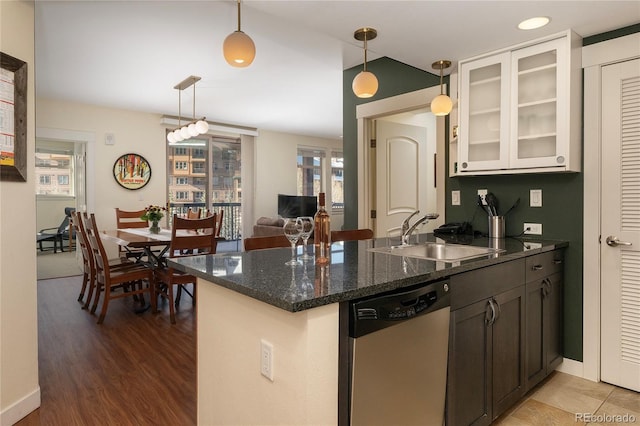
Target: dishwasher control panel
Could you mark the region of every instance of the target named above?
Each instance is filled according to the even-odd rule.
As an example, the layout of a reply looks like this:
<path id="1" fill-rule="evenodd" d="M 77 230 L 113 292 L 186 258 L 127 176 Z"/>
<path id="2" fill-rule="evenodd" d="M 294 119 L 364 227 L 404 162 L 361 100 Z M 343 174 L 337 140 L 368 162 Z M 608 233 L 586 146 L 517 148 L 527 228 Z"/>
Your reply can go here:
<path id="1" fill-rule="evenodd" d="M 450 306 L 449 286 L 446 280 L 421 285 L 410 289 L 402 289 L 389 293 L 351 302 L 350 311 L 350 337 L 359 337 L 390 326 L 399 322 L 409 320 L 417 316 L 426 314 L 435 310 Z"/>

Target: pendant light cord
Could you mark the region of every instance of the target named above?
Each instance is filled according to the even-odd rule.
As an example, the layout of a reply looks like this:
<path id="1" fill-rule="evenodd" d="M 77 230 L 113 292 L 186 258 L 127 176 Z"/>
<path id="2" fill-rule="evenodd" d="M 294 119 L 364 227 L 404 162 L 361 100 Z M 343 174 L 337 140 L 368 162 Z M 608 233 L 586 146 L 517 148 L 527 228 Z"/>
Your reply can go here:
<path id="1" fill-rule="evenodd" d="M 238 31 L 241 31 L 241 0 L 237 0 L 238 18 Z"/>

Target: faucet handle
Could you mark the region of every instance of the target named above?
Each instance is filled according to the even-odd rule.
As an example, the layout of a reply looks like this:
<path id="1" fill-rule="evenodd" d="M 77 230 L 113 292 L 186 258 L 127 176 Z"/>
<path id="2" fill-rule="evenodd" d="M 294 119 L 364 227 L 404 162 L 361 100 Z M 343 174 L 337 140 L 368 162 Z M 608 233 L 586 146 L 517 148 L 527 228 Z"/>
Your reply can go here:
<path id="1" fill-rule="evenodd" d="M 419 213 L 419 210 L 417 210 L 412 213 L 406 218 L 404 220 L 402 223 L 402 232 L 403 234 L 408 230 L 409 226 L 409 222 L 411 218 Z"/>
<path id="2" fill-rule="evenodd" d="M 439 214 L 437 213 L 428 213 L 426 216 L 427 219 L 430 220 L 434 220 L 438 218 L 439 216 Z"/>

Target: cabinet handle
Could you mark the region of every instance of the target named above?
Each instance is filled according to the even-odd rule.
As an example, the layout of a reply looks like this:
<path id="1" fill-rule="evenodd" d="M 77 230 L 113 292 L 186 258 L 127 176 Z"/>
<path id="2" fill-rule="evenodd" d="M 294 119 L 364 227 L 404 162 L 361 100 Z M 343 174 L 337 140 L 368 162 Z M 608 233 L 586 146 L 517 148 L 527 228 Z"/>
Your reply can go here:
<path id="1" fill-rule="evenodd" d="M 539 264 L 532 266 L 532 270 L 537 271 L 539 271 L 543 269 L 543 265 Z"/>
<path id="2" fill-rule="evenodd" d="M 559 265 L 563 263 L 563 260 L 561 259 L 554 259 L 554 264 Z"/>
<path id="3" fill-rule="evenodd" d="M 499 303 L 494 299 L 492 299 L 494 303 L 496 308 L 496 312 L 494 320 L 494 323 L 500 317 L 501 313 L 501 308 Z"/>
<path id="4" fill-rule="evenodd" d="M 487 326 L 492 326 L 495 321 L 496 317 L 496 310 L 493 301 L 493 299 L 489 299 L 488 302 L 489 307 L 491 310 L 491 316 L 489 319 L 488 316 L 489 311 L 488 310 L 486 311 L 485 320 Z"/>
<path id="5" fill-rule="evenodd" d="M 551 294 L 553 292 L 553 288 L 551 282 L 549 278 L 546 278 L 546 284 L 548 288 L 547 295 Z"/>

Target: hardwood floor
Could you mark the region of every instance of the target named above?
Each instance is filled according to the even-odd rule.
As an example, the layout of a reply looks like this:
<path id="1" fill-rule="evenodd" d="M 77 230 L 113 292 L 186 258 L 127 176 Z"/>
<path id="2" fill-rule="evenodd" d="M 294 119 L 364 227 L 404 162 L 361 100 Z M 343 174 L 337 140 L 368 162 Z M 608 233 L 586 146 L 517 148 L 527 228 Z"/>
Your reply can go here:
<path id="1" fill-rule="evenodd" d="M 153 314 L 149 311 L 139 314 L 134 313 L 135 304 L 130 297 L 111 301 L 104 324 L 96 325 L 97 317 L 82 309 L 80 303 L 76 301 L 81 285 L 81 276 L 38 281 L 39 372 L 42 406 L 16 424 L 21 426 L 48 425 L 196 425 L 196 367 L 195 314 L 189 296 L 183 297 L 176 315 L 177 325 L 170 325 L 167 304 L 160 305 L 161 312 Z"/>

